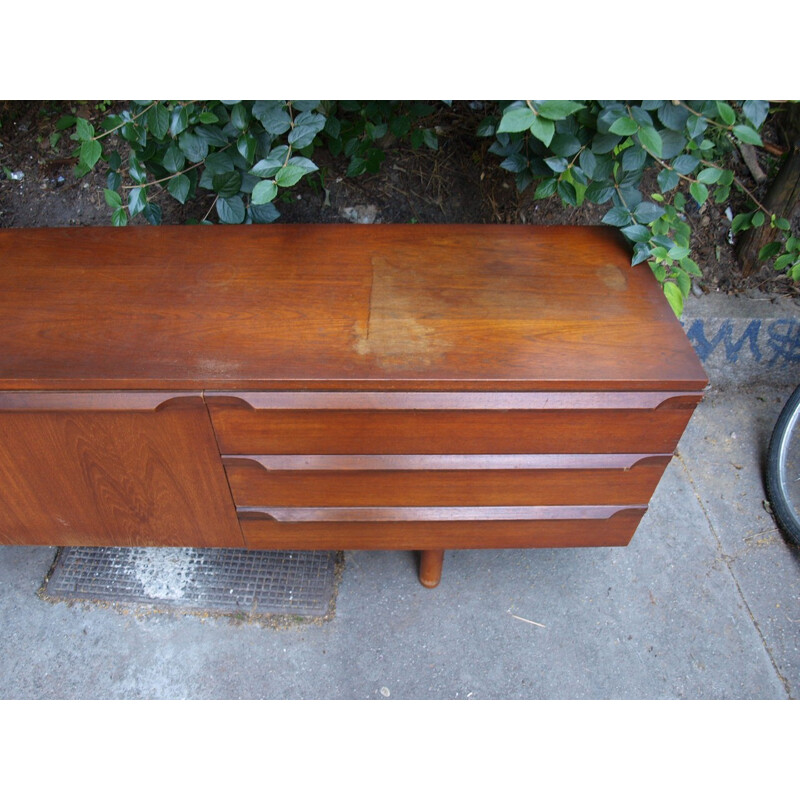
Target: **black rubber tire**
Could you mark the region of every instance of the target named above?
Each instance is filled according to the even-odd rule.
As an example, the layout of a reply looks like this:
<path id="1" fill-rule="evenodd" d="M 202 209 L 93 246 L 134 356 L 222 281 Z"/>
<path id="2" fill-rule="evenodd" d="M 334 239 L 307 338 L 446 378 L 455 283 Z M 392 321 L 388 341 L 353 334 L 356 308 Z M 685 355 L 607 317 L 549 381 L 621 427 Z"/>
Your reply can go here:
<path id="1" fill-rule="evenodd" d="M 792 505 L 787 492 L 786 483 L 787 478 L 781 463 L 781 449 L 787 446 L 792 436 L 800 438 L 800 386 L 798 386 L 787 401 L 777 420 L 771 437 L 767 456 L 766 485 L 767 495 L 774 515 L 780 527 L 795 544 L 800 545 L 800 511 Z"/>

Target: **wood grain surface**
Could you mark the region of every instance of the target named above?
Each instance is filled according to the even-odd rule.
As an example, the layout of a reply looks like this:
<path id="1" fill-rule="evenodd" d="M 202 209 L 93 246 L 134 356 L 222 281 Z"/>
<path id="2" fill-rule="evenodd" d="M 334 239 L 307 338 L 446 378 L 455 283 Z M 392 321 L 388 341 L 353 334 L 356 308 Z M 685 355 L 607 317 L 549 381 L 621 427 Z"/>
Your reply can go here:
<path id="1" fill-rule="evenodd" d="M 209 406 L 220 449 L 224 455 L 245 454 L 417 454 L 624 453 L 672 453 L 691 415 L 692 409 L 626 410 L 479 411 L 395 411 L 277 410 L 254 411 L 232 407 L 220 407 L 210 401 Z"/>
<path id="2" fill-rule="evenodd" d="M 470 456 L 474 464 L 484 464 L 484 469 L 431 469 L 423 457 L 401 460 L 397 468 L 391 469 L 391 457 L 378 469 L 294 469 L 268 468 L 254 459 L 225 458 L 224 463 L 236 506 L 469 506 L 617 504 L 624 505 L 647 504 L 671 456 L 665 455 L 645 458 L 629 468 L 568 467 L 564 468 L 493 468 L 490 456 Z M 403 469 L 401 465 L 411 462 L 416 467 Z M 341 463 L 344 459 L 332 457 Z"/>
<path id="3" fill-rule="evenodd" d="M 630 254 L 616 232 L 606 228 L 455 225 L 256 225 L 246 226 L 19 229 L 0 230 L 0 389 L 311 389 L 502 390 L 703 389 L 707 377 L 648 268 L 630 266 Z"/>
<path id="4" fill-rule="evenodd" d="M 0 544 L 95 546 L 154 546 L 243 547 L 243 540 L 206 410 L 201 402 L 191 407 L 165 408 L 160 411 L 94 411 L 12 412 L 0 414 Z"/>
<path id="5" fill-rule="evenodd" d="M 275 520 L 241 517 L 240 522 L 248 549 L 291 549 L 296 547 L 312 549 L 368 549 L 413 550 L 473 548 L 501 548 L 605 546 L 627 546 L 645 511 L 641 508 L 631 508 L 620 512 L 607 519 L 566 520 L 562 519 L 413 522 L 404 521 L 376 522 L 355 521 L 343 522 L 280 522 Z"/>

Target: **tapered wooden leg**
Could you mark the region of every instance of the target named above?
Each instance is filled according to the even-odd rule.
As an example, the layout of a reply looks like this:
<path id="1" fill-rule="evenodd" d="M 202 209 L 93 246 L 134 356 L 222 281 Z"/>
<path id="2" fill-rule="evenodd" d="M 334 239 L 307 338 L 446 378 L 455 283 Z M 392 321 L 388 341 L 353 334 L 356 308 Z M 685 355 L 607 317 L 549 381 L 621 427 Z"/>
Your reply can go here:
<path id="1" fill-rule="evenodd" d="M 435 588 L 440 582 L 443 564 L 444 550 L 424 550 L 420 552 L 419 579 L 421 584 L 427 588 Z"/>

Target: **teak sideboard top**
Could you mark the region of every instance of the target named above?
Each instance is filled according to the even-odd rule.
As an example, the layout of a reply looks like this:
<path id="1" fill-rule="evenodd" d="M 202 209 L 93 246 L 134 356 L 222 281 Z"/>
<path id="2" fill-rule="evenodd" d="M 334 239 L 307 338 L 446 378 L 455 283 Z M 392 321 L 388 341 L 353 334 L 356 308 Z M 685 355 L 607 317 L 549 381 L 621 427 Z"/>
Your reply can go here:
<path id="1" fill-rule="evenodd" d="M 344 225 L 0 229 L 0 390 L 239 390 L 582 391 L 700 390 L 708 383 L 702 367 L 646 265 L 631 268 L 629 251 L 615 230 L 594 227 L 565 229 L 557 227 L 453 225 Z"/>

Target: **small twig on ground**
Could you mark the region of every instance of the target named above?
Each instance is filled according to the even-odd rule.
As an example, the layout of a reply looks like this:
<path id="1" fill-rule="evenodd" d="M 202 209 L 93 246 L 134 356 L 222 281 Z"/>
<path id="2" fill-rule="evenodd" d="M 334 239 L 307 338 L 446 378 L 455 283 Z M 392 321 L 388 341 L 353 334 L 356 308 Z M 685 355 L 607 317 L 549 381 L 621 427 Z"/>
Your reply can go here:
<path id="1" fill-rule="evenodd" d="M 533 621 L 514 614 L 509 610 L 508 612 L 512 617 L 516 619 L 539 627 L 546 628 L 544 624 Z"/>

